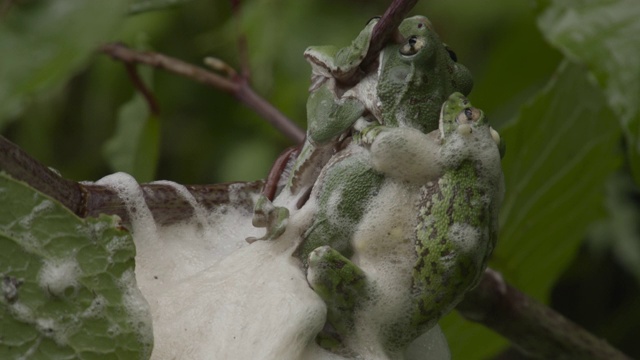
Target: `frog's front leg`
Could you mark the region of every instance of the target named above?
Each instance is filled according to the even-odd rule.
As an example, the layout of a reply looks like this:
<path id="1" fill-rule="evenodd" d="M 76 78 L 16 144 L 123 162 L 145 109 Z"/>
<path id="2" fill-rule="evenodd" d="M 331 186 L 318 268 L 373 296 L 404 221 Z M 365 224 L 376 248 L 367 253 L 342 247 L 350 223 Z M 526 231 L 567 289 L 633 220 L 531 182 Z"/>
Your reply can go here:
<path id="1" fill-rule="evenodd" d="M 258 227 L 265 227 L 267 231 L 265 235 L 261 238 L 249 237 L 245 241 L 252 243 L 258 240 L 273 240 L 280 236 L 286 229 L 289 216 L 289 212 L 287 208 L 274 206 L 272 202 L 264 195 L 260 195 L 254 207 L 254 215 L 252 221 L 253 226 Z"/>
<path id="2" fill-rule="evenodd" d="M 365 128 L 353 138 L 355 142 L 369 149 L 372 167 L 376 171 L 389 177 L 408 181 L 412 183 L 422 184 L 439 178 L 443 172 L 443 167 L 440 158 L 440 150 L 441 146 L 437 130 L 427 134 L 413 128 L 405 127 L 392 127 L 380 125 L 373 125 Z"/>
<path id="3" fill-rule="evenodd" d="M 367 277 L 361 269 L 337 251 L 328 246 L 321 246 L 309 253 L 307 279 L 314 291 L 323 299 L 327 306 L 327 325 L 318 336 L 317 340 L 320 345 L 334 352 L 344 353 L 343 342 L 345 336 L 353 332 L 354 324 L 354 314 L 358 306 L 366 299 L 368 292 Z"/>
<path id="4" fill-rule="evenodd" d="M 365 104 L 358 99 L 349 97 L 338 98 L 332 89 L 331 90 L 328 83 L 310 94 L 307 103 L 307 110 L 308 128 L 307 135 L 313 143 L 320 144 L 326 143 L 348 130 L 362 115 L 365 111 Z"/>

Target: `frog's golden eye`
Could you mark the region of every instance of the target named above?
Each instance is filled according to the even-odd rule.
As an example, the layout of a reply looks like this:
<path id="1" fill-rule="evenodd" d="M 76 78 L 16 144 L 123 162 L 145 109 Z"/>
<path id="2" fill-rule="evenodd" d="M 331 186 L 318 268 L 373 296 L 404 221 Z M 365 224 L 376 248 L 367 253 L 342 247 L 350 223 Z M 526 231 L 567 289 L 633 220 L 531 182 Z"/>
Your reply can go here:
<path id="1" fill-rule="evenodd" d="M 399 51 L 402 55 L 409 56 L 415 55 L 421 49 L 425 46 L 425 42 L 424 38 L 419 37 L 415 36 L 410 36 L 406 43 L 401 47 Z"/>

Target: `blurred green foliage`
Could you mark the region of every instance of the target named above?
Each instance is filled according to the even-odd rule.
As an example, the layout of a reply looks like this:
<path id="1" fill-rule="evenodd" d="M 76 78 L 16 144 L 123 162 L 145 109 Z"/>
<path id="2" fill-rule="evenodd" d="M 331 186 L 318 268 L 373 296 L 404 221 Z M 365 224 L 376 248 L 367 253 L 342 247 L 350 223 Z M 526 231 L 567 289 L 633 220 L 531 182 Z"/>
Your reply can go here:
<path id="1" fill-rule="evenodd" d="M 534 2 L 454 0 L 420 2 L 411 13 L 428 15 L 442 38 L 474 74 L 476 84 L 469 100 L 487 113 L 508 144 L 504 165 L 507 193 L 501 218 L 501 238 L 491 265 L 502 272 L 506 279 L 541 301 L 550 302 L 578 322 L 633 356 L 640 356 L 640 347 L 630 334 L 640 334 L 640 305 L 637 301 L 640 263 L 640 198 L 637 186 L 640 172 L 640 40 L 640 3 L 636 0 L 542 0 Z M 143 38 L 146 47 L 199 65 L 206 56 L 214 56 L 240 70 L 238 36 L 246 36 L 251 82 L 255 90 L 303 128 L 310 69 L 301 55 L 308 45 L 347 45 L 371 17 L 383 13 L 389 1 L 291 0 L 244 0 L 239 17 L 232 14 L 229 0 L 149 0 L 130 2 L 128 17 L 122 5 L 84 5 L 70 0 L 68 14 L 29 2 L 18 2 L 0 15 L 0 131 L 47 165 L 57 168 L 65 177 L 78 180 L 95 179 L 120 169 L 131 173 L 139 180 L 166 179 L 184 183 L 211 183 L 262 178 L 279 152 L 292 143 L 229 95 L 164 71 L 154 71 L 152 88 L 161 109 L 158 117 L 150 117 L 134 90 L 123 65 L 91 50 L 102 42 L 119 41 L 135 46 Z M 503 350 L 506 342 L 498 336 L 453 314 L 442 322 L 456 359 L 488 358 Z"/>

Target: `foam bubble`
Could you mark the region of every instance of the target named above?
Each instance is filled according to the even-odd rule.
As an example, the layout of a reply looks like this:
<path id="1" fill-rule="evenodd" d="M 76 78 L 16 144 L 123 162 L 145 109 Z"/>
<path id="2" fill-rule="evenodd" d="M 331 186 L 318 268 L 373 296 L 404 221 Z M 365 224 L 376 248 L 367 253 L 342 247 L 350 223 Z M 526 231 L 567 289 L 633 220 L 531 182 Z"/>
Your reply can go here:
<path id="1" fill-rule="evenodd" d="M 469 254 L 480 253 L 484 253 L 477 248 L 479 244 L 477 240 L 481 239 L 481 229 L 475 227 L 468 224 L 456 222 L 452 224 L 451 228 L 449 230 L 449 236 L 450 240 L 458 246 L 462 252 Z"/>
<path id="2" fill-rule="evenodd" d="M 52 295 L 58 297 L 65 297 L 72 296 L 76 291 L 78 283 L 79 267 L 75 258 L 69 258 L 65 260 L 45 260 L 43 265 L 40 270 L 38 277 L 40 287 Z"/>
<path id="3" fill-rule="evenodd" d="M 134 235 L 137 234 L 142 236 L 155 233 L 156 229 L 155 221 L 153 219 L 152 215 L 145 202 L 142 190 L 134 178 L 130 175 L 122 172 L 118 172 L 104 177 L 96 182 L 96 184 L 105 186 L 113 189 L 125 204 L 131 221 Z M 143 244 L 136 243 L 137 248 Z"/>
<path id="4" fill-rule="evenodd" d="M 137 334 L 141 337 L 140 340 L 143 344 L 152 344 L 153 333 L 152 328 L 152 320 L 148 316 L 150 310 L 149 305 L 140 292 L 137 285 L 135 275 L 133 270 L 128 270 L 123 273 L 118 281 L 118 285 L 123 292 L 122 301 L 126 311 L 129 316 L 128 321 Z"/>

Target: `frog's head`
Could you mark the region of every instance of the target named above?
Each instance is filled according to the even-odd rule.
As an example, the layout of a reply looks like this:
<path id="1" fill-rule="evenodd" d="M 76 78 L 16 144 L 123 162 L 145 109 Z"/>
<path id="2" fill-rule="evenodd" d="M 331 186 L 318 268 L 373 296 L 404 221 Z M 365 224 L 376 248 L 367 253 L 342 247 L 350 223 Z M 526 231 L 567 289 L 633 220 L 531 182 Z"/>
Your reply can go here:
<path id="1" fill-rule="evenodd" d="M 489 134 L 492 140 L 496 145 L 500 153 L 501 159 L 504 155 L 505 149 L 505 145 L 498 132 L 491 128 L 483 111 L 472 106 L 468 99 L 460 93 L 457 92 L 450 95 L 442 107 L 439 126 L 440 136 L 443 141 L 446 142 L 454 138 L 467 138 L 474 134 L 482 133 Z"/>
<path id="2" fill-rule="evenodd" d="M 447 48 L 433 28 L 431 23 L 425 16 L 415 16 L 405 19 L 399 26 L 395 42 L 386 46 L 381 53 L 377 91 L 383 118 L 381 122 L 388 126 L 410 126 L 426 133 L 437 129 L 438 119 L 442 104 L 452 92 L 459 92 L 466 95 L 471 91 L 473 82 L 470 72 L 463 66 L 457 63 L 455 54 Z"/>
<path id="3" fill-rule="evenodd" d="M 435 31 L 430 21 L 425 16 L 416 16 L 405 19 L 401 24 L 398 29 L 399 34 L 404 41 L 400 46 L 399 53 L 404 62 L 413 63 L 417 66 L 423 67 L 423 72 L 427 72 L 436 67 L 438 67 L 450 75 L 450 79 L 453 90 L 468 95 L 473 87 L 473 81 L 470 71 L 463 65 L 458 63 L 456 54 L 445 44 L 441 40 Z"/>

